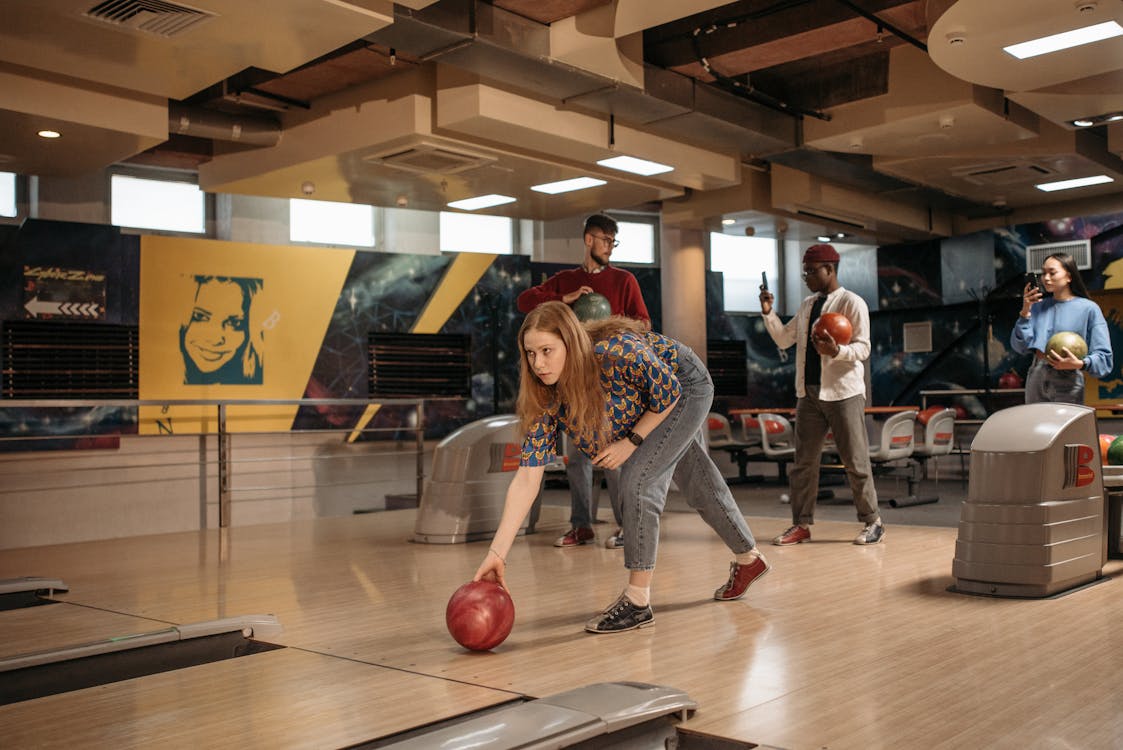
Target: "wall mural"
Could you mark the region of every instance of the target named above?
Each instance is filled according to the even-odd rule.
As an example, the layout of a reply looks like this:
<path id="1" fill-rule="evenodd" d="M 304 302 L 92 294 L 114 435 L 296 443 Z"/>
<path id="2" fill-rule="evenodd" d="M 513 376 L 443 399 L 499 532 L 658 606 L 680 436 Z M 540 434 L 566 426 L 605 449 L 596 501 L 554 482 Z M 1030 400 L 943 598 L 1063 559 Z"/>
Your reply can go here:
<path id="1" fill-rule="evenodd" d="M 139 265 L 139 237 L 121 234 L 116 227 L 78 223 L 26 219 L 19 226 L 5 225 L 0 233 L 0 319 L 10 321 L 30 319 L 64 323 L 69 320 L 124 325 L 136 325 Z M 117 435 L 137 432 L 137 410 L 115 407 L 37 409 L 5 407 L 0 412 L 0 450 L 33 450 L 118 447 Z M 60 439 L 34 442 L 10 439 L 23 435 L 55 435 Z"/>
<path id="2" fill-rule="evenodd" d="M 140 395 L 141 399 L 228 398 L 277 399 L 366 397 L 368 386 L 367 336 L 371 331 L 457 333 L 472 336 L 471 395 L 466 399 L 432 403 L 427 410 L 427 437 L 437 438 L 478 417 L 512 410 L 519 372 L 515 338 L 523 317 L 515 307 L 515 297 L 532 283 L 573 265 L 530 263 L 526 256 L 458 255 L 407 255 L 297 246 L 273 246 L 176 237 L 123 235 L 114 227 L 27 219 L 20 227 L 0 230 L 0 312 L 6 320 L 25 320 L 29 314 L 103 322 L 140 326 Z M 892 246 L 866 255 L 878 268 L 879 300 L 870 300 L 874 347 L 869 368 L 875 403 L 919 403 L 919 390 L 997 388 L 999 378 L 1012 372 L 1023 378 L 1030 360 L 1009 350 L 1009 334 L 1018 311 L 1026 245 L 1081 239 L 1091 240 L 1093 266 L 1084 279 L 1105 312 L 1117 352 L 1116 371 L 1102 381 L 1088 380 L 1088 404 L 1123 402 L 1123 213 L 1021 225 L 914 248 Z M 706 276 L 708 338 L 745 341 L 748 375 L 744 395 L 718 400 L 715 409 L 794 405 L 794 349 L 778 352 L 757 315 L 725 315 L 722 311 L 720 273 Z M 72 410 L 47 416 L 40 410 L 2 410 L 0 433 L 75 436 L 92 446 L 88 436 L 214 428 L 199 408 L 182 411 L 154 408 L 140 411 L 105 408 Z M 387 409 L 245 407 L 235 412 L 231 430 L 398 427 L 409 418 Z M 66 287 L 67 309 L 51 295 L 52 309 L 29 308 L 28 269 L 58 269 L 66 279 L 83 279 Z M 635 268 L 655 329 L 661 329 L 660 269 Z M 946 278 L 963 263 L 940 254 L 969 253 L 972 265 L 993 241 L 993 275 L 976 268 L 977 282 Z M 932 352 L 903 353 L 903 325 L 922 321 L 932 322 Z M 948 399 L 965 416 L 980 418 L 1008 403 L 982 393 Z M 93 307 L 82 309 L 75 294 L 93 291 Z M 931 301 L 946 288 L 950 300 Z M 77 447 L 76 439 L 53 447 Z"/>

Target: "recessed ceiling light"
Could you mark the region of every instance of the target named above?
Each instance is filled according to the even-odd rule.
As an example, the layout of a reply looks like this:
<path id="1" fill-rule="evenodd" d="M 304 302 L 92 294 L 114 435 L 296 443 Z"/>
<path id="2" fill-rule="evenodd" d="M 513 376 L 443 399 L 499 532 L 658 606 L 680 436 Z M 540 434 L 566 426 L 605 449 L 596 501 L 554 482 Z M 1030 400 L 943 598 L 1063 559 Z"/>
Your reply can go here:
<path id="1" fill-rule="evenodd" d="M 532 186 L 530 190 L 553 195 L 605 185 L 607 181 L 589 177 L 581 177 Z"/>
<path id="2" fill-rule="evenodd" d="M 1077 127 L 1090 127 L 1094 125 L 1094 121 L 1087 119 L 1077 119 L 1072 122 L 1073 125 Z"/>
<path id="3" fill-rule="evenodd" d="M 1072 189 L 1088 186 L 1114 182 L 1114 178 L 1102 174 L 1094 176 L 1067 180 L 1035 185 L 1037 189 L 1048 192 Z"/>
<path id="4" fill-rule="evenodd" d="M 648 176 L 673 171 L 674 167 L 656 162 L 628 156 L 619 156 L 600 160 L 596 164 L 603 166 L 644 176 Z"/>
<path id="5" fill-rule="evenodd" d="M 819 235 L 816 239 L 820 242 L 826 243 L 830 242 L 832 238 L 828 235 Z"/>
<path id="6" fill-rule="evenodd" d="M 1123 114 L 1117 113 L 1113 113 L 1105 117 L 1105 122 L 1114 122 L 1118 121 L 1123 120 Z"/>
<path id="7" fill-rule="evenodd" d="M 722 219 L 722 224 L 725 226 L 730 226 L 735 224 L 737 222 L 733 219 L 725 218 L 726 219 Z"/>
<path id="8" fill-rule="evenodd" d="M 505 204 L 515 202 L 517 198 L 495 194 L 490 194 L 454 201 L 447 204 L 450 207 L 467 211 L 471 211 Z"/>
<path id="9" fill-rule="evenodd" d="M 847 235 L 844 233 L 840 232 L 835 234 L 835 239 L 839 240 L 844 239 Z"/>
<path id="10" fill-rule="evenodd" d="M 1107 39 L 1123 35 L 1123 26 L 1113 20 L 1103 23 L 1064 32 L 1004 47 L 1004 51 L 1019 59 L 1025 59 Z"/>
<path id="11" fill-rule="evenodd" d="M 48 139 L 56 139 L 61 137 L 61 134 L 57 131 L 44 129 L 37 132 L 38 136 Z"/>

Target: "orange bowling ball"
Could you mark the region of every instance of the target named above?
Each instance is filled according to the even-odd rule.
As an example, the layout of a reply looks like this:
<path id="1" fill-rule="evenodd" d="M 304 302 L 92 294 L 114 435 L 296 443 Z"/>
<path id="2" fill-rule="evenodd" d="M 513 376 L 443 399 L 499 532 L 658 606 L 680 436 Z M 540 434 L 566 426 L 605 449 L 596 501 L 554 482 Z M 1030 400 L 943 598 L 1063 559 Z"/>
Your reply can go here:
<path id="1" fill-rule="evenodd" d="M 922 425 L 927 425 L 932 417 L 948 408 L 946 407 L 937 405 L 929 407 L 919 412 L 917 416 L 917 421 Z"/>
<path id="2" fill-rule="evenodd" d="M 821 314 L 812 327 L 812 334 L 828 333 L 835 342 L 841 346 L 849 343 L 852 336 L 852 325 L 849 319 L 839 313 L 827 312 Z"/>
<path id="3" fill-rule="evenodd" d="M 1116 439 L 1117 435 L 1105 434 L 1099 434 L 1098 436 L 1102 465 L 1109 465 L 1108 451 L 1112 442 Z"/>

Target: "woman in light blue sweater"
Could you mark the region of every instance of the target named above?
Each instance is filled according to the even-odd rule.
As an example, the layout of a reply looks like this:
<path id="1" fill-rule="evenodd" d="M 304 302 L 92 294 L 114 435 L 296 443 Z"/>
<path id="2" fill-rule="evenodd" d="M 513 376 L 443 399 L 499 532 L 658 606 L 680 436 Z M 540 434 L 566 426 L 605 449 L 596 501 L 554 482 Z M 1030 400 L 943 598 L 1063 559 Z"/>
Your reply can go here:
<path id="1" fill-rule="evenodd" d="M 1031 352 L 1036 356 L 1027 373 L 1025 391 L 1026 403 L 1045 402 L 1084 403 L 1084 370 L 1099 378 L 1105 378 L 1113 369 L 1113 357 L 1107 323 L 1098 305 L 1088 298 L 1088 293 L 1072 256 L 1066 253 L 1054 253 L 1043 260 L 1041 280 L 1045 291 L 1053 295 L 1045 299 L 1040 287 L 1027 283 L 1023 292 L 1023 307 L 1011 335 L 1011 347 L 1020 354 Z M 1047 342 L 1056 333 L 1065 331 L 1076 332 L 1086 341 L 1088 350 L 1086 356 L 1078 357 L 1065 347 L 1060 355 L 1054 351 L 1046 352 Z"/>

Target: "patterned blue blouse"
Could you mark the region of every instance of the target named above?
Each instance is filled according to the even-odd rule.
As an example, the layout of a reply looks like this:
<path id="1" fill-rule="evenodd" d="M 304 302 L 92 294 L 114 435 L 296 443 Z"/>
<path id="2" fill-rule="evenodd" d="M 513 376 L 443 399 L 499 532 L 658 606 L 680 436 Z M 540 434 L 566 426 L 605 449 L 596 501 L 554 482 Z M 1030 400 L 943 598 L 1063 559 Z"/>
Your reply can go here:
<path id="1" fill-rule="evenodd" d="M 648 332 L 644 334 L 619 333 L 594 343 L 594 353 L 600 364 L 601 385 L 608 397 L 607 408 L 612 441 L 619 440 L 633 428 L 645 411 L 662 412 L 677 400 L 681 393 L 681 386 L 676 376 L 678 369 L 679 343 L 658 333 Z M 558 429 L 565 430 L 575 442 L 576 447 L 592 459 L 599 449 L 589 441 L 574 436 L 567 423 L 565 404 L 555 404 L 533 423 L 524 440 L 520 466 L 543 466 L 551 462 L 557 453 Z"/>

